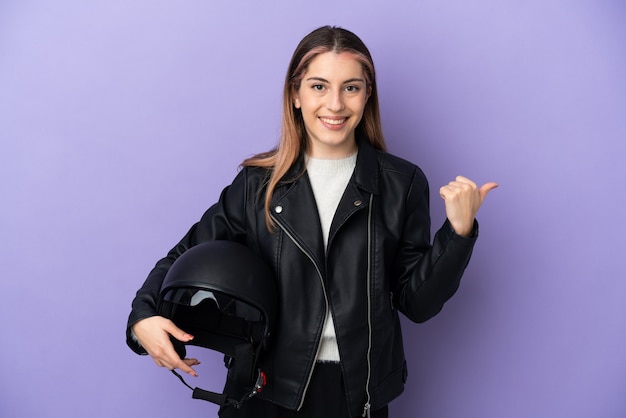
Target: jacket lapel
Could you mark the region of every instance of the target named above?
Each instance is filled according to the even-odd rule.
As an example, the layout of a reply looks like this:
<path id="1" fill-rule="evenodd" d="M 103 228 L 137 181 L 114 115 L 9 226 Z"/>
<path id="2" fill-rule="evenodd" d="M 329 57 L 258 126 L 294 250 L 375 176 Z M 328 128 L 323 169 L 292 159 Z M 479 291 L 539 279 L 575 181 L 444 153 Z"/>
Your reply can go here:
<path id="1" fill-rule="evenodd" d="M 325 255 L 318 211 L 308 176 L 305 172 L 302 176 L 290 183 L 283 184 L 280 188 L 281 193 L 275 193 L 272 202 L 272 215 L 280 225 L 302 249 L 312 257 L 318 266 L 323 267 Z M 324 271 L 321 267 L 320 271 Z"/>
<path id="2" fill-rule="evenodd" d="M 376 151 L 367 140 L 362 139 L 358 141 L 359 147 L 355 171 L 341 199 L 333 219 L 329 235 L 328 245 L 330 246 L 335 235 L 343 224 L 357 211 L 365 209 L 369 206 L 369 194 L 378 194 L 378 164 Z"/>
<path id="3" fill-rule="evenodd" d="M 272 215 L 303 250 L 313 257 L 315 262 L 321 267 L 325 265 L 325 252 L 321 230 L 318 210 L 307 173 L 301 174 L 305 160 L 301 157 L 294 165 L 287 176 L 285 181 L 277 188 L 272 200 Z M 355 171 L 340 201 L 332 222 L 329 237 L 329 245 L 341 226 L 357 211 L 367 208 L 370 194 L 378 194 L 378 161 L 376 151 L 367 140 L 359 140 L 359 149 Z"/>

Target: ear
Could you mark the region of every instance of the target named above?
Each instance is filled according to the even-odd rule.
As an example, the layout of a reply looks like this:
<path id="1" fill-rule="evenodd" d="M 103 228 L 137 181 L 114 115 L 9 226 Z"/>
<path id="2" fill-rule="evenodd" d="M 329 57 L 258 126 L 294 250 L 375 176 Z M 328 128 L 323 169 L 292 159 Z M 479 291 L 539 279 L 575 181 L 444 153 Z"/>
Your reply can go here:
<path id="1" fill-rule="evenodd" d="M 297 93 L 296 91 L 293 95 L 292 100 L 293 104 L 296 109 L 300 109 L 301 108 L 301 104 Z"/>

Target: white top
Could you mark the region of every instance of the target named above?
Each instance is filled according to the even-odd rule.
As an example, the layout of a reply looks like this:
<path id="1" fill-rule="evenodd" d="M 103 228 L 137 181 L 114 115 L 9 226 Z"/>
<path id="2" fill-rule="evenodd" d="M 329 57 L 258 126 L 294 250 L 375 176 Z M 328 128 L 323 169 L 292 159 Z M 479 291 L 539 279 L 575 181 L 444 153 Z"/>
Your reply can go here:
<path id="1" fill-rule="evenodd" d="M 330 228 L 335 212 L 355 168 L 357 153 L 344 159 L 323 159 L 307 157 L 307 171 L 312 187 L 318 209 L 325 249 L 327 247 Z M 320 350 L 316 361 L 329 362 L 339 362 L 340 360 L 332 315 L 327 311 L 326 320 L 324 326 Z"/>

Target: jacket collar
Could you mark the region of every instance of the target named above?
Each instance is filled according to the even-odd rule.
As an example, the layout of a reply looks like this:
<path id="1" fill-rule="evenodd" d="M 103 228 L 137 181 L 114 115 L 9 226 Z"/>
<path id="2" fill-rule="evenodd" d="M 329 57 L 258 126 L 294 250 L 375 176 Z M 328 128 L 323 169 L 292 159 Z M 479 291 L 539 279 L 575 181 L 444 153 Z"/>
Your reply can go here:
<path id="1" fill-rule="evenodd" d="M 377 151 L 367 139 L 359 137 L 357 140 L 359 150 L 358 152 L 354 178 L 354 180 L 357 186 L 372 194 L 378 194 L 379 190 L 379 172 Z"/>
<path id="2" fill-rule="evenodd" d="M 281 226 L 313 260 L 322 274 L 325 257 L 325 253 L 321 229 L 315 200 L 308 176 L 304 173 L 305 159 L 302 154 L 282 180 L 272 199 L 272 216 Z M 377 194 L 379 190 L 379 172 L 377 150 L 366 140 L 358 140 L 359 150 L 354 174 L 349 182 L 336 210 L 329 233 L 328 246 L 330 246 L 338 230 L 353 214 L 369 207 L 367 196 L 362 193 Z"/>
<path id="3" fill-rule="evenodd" d="M 356 186 L 372 194 L 378 194 L 379 190 L 379 172 L 377 151 L 366 138 L 361 137 L 357 137 L 358 151 L 357 160 L 353 180 Z M 293 165 L 283 179 L 282 183 L 291 183 L 300 178 L 304 171 L 305 167 L 305 159 L 304 154 L 301 154 Z"/>

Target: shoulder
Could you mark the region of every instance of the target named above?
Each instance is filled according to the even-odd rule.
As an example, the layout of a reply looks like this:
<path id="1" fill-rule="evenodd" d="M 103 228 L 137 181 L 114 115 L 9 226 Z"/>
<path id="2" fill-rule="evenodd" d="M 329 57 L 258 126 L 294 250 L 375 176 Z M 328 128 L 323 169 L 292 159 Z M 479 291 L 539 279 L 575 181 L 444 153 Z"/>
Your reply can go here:
<path id="1" fill-rule="evenodd" d="M 261 190 L 267 185 L 267 181 L 269 174 L 269 170 L 259 167 L 247 166 L 239 167 L 238 172 L 230 184 L 223 189 L 222 194 L 223 198 L 231 196 L 234 198 L 241 198 L 237 196 L 245 196 L 244 199 L 258 195 Z"/>
<path id="2" fill-rule="evenodd" d="M 427 184 L 427 179 L 421 168 L 415 164 L 403 158 L 384 151 L 376 151 L 379 169 L 382 176 L 388 176 L 396 178 L 406 178 L 407 181 Z"/>
<path id="3" fill-rule="evenodd" d="M 405 159 L 385 151 L 376 149 L 366 141 L 360 141 L 355 176 L 355 180 L 358 185 L 367 190 L 377 193 L 397 193 L 401 190 L 422 189 L 427 189 L 428 185 L 426 177 L 421 169 L 415 164 Z"/>
<path id="4" fill-rule="evenodd" d="M 265 183 L 271 174 L 271 170 L 262 167 L 254 166 L 241 166 L 237 175 L 234 182 L 240 181 L 241 182 L 250 183 L 261 184 Z"/>

